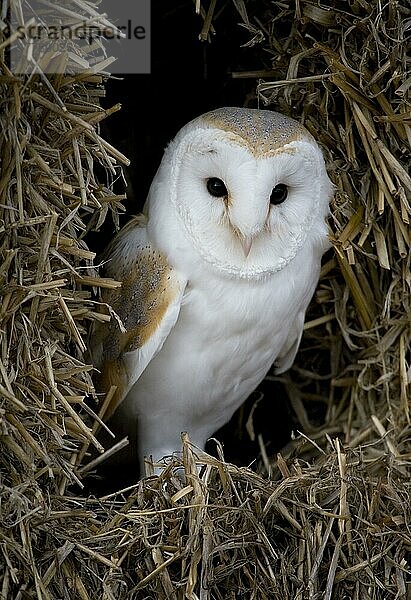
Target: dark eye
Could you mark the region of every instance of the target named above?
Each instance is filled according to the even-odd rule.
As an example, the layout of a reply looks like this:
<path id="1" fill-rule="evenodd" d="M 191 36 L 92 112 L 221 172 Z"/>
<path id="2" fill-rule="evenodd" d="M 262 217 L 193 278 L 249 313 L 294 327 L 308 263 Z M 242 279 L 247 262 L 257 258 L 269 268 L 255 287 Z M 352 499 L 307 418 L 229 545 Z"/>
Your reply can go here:
<path id="1" fill-rule="evenodd" d="M 211 195 L 215 197 L 223 197 L 227 195 L 228 194 L 227 189 L 224 183 L 221 179 L 217 178 L 209 178 L 207 181 L 207 189 L 210 194 Z"/>
<path id="2" fill-rule="evenodd" d="M 273 189 L 271 193 L 270 199 L 270 203 L 274 205 L 276 205 L 280 204 L 286 200 L 288 193 L 288 189 L 286 185 L 284 184 L 277 184 Z"/>

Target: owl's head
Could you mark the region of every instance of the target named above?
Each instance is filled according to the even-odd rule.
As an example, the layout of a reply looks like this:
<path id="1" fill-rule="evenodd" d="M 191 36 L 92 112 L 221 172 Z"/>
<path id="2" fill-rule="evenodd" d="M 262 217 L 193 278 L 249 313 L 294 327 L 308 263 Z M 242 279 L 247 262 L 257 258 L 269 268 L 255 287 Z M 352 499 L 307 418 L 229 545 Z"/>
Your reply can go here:
<path id="1" fill-rule="evenodd" d="M 273 111 L 228 107 L 215 110 L 198 117 L 183 127 L 167 148 L 161 165 L 151 189 L 148 209 L 151 216 L 154 203 L 157 229 L 162 224 L 174 234 L 180 227 L 188 248 L 193 250 L 215 269 L 230 275 L 245 278 L 260 277 L 283 269 L 307 243 L 316 244 L 321 254 L 328 246 L 325 220 L 333 187 L 327 175 L 322 154 L 312 135 L 296 121 Z"/>

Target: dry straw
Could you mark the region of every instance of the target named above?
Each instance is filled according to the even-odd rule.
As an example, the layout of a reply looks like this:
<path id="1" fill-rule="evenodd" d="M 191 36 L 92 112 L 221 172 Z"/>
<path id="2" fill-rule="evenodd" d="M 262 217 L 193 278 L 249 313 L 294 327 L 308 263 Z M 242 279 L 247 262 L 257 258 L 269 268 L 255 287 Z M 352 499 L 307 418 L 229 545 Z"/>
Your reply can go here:
<path id="1" fill-rule="evenodd" d="M 98 123 L 119 107 L 104 112 L 99 105 L 108 61 L 102 59 L 77 75 L 45 76 L 39 66 L 31 77 L 14 76 L 4 61 L 10 40 L 1 21 L 0 48 L 0 430 L 1 453 L 0 598 L 112 600 L 131 598 L 226 600 L 238 598 L 269 600 L 406 598 L 411 569 L 405 558 L 411 549 L 410 512 L 410 428 L 409 405 L 410 363 L 410 115 L 406 36 L 411 12 L 403 3 L 365 1 L 321 3 L 302 0 L 253 3 L 253 14 L 248 14 L 243 0 L 233 1 L 261 61 L 257 71 L 232 74 L 255 79 L 261 103 L 298 117 L 323 145 L 337 190 L 331 223 L 333 248 L 323 267 L 322 278 L 308 318 L 302 348 L 291 375 L 283 379 L 303 431 L 273 462 L 262 452 L 271 477 L 196 452 L 185 437 L 182 459 L 167 465 L 160 477 L 151 477 L 124 491 L 97 500 L 81 496 L 82 479 L 94 465 L 89 458 L 90 447 L 103 451 L 95 436 L 102 420 L 83 401 L 94 392 L 90 366 L 85 359 L 86 333 L 93 319 L 110 320 L 109 307 L 101 307 L 91 290 L 119 284 L 96 276 L 93 266 L 94 255 L 83 240 L 88 230 L 99 228 L 110 211 L 116 221 L 123 197 L 114 194 L 111 183 L 127 159 L 99 135 Z M 204 19 L 201 40 L 218 33 L 220 2 L 194 2 Z M 71 0 L 71 17 L 100 19 L 92 2 Z M 91 406 L 103 417 L 109 398 Z M 86 62 L 72 53 L 63 60 Z M 322 413 L 321 425 L 313 417 Z"/>

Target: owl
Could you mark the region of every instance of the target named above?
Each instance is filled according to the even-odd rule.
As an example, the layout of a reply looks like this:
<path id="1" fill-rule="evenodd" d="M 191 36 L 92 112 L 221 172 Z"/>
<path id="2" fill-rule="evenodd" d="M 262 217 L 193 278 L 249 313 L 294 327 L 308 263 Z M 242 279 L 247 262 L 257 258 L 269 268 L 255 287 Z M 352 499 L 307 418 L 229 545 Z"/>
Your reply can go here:
<path id="1" fill-rule="evenodd" d="M 142 215 L 133 218 L 117 235 L 106 251 L 106 274 L 122 282 L 121 288 L 108 292 L 104 299 L 116 312 L 110 323 L 96 326 L 91 339 L 91 351 L 95 365 L 99 371 L 98 386 L 104 392 L 116 385 L 116 391 L 106 414 L 137 438 L 140 469 L 147 454 L 158 460 L 180 449 L 182 431 L 187 431 L 192 442 L 202 449 L 213 433 L 226 423 L 275 364 L 276 373 L 282 373 L 292 365 L 301 340 L 305 313 L 319 278 L 321 256 L 329 246 L 326 221 L 332 189 L 321 151 L 312 135 L 296 121 L 274 111 L 231 107 L 224 107 L 199 116 L 184 126 L 168 146 L 152 183 Z"/>

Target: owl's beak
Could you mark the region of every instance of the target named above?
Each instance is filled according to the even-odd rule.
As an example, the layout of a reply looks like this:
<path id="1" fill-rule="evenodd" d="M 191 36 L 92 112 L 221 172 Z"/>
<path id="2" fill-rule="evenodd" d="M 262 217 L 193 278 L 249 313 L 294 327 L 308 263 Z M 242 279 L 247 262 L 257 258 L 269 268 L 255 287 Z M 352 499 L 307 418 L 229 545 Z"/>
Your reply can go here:
<path id="1" fill-rule="evenodd" d="M 240 237 L 240 241 L 245 257 L 247 258 L 250 252 L 253 240 L 253 236 L 242 236 Z"/>

